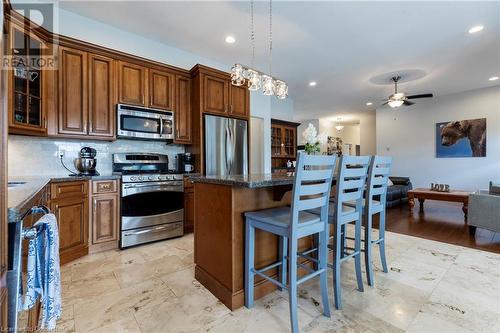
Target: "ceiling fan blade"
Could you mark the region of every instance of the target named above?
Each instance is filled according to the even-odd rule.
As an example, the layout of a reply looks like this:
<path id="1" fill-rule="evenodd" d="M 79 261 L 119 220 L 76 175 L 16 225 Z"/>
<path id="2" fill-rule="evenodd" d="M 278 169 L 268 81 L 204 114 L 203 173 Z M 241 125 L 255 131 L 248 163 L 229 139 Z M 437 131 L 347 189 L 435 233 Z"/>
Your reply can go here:
<path id="1" fill-rule="evenodd" d="M 382 105 L 386 105 L 390 102 L 388 101 L 387 101 L 382 104 L 380 105 L 384 106 Z"/>
<path id="2" fill-rule="evenodd" d="M 427 94 L 420 94 L 407 96 L 407 99 L 411 99 L 426 98 L 432 98 L 433 96 L 433 94 L 431 93 Z"/>
<path id="3" fill-rule="evenodd" d="M 406 100 L 405 100 L 403 104 L 407 106 L 409 106 L 414 104 L 416 103 Z"/>

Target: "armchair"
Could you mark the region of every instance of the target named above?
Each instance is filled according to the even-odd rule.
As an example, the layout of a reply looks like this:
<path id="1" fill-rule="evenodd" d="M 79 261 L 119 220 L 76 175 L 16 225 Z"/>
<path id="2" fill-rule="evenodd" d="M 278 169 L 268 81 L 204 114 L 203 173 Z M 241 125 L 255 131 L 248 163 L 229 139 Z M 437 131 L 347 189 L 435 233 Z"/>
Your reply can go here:
<path id="1" fill-rule="evenodd" d="M 471 235 L 475 235 L 476 229 L 478 227 L 487 229 L 496 232 L 500 232 L 500 184 L 495 185 L 490 181 L 490 190 L 481 190 L 470 195 L 468 209 L 468 218 L 469 232 Z"/>

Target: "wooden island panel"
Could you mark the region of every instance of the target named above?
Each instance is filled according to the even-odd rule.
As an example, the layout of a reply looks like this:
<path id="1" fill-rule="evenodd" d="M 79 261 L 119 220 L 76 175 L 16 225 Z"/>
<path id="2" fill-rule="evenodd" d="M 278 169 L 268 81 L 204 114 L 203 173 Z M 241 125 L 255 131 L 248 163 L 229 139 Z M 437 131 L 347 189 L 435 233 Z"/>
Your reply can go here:
<path id="1" fill-rule="evenodd" d="M 195 214 L 195 278 L 199 281 L 227 306 L 232 310 L 238 309 L 244 305 L 244 272 L 245 212 L 282 206 L 290 204 L 291 192 L 285 194 L 280 201 L 274 201 L 275 195 L 272 187 L 250 188 L 226 185 L 203 183 L 195 183 L 194 198 Z M 276 261 L 278 256 L 278 237 L 256 229 L 255 264 L 257 268 L 262 268 Z M 255 299 L 260 298 L 276 289 L 275 285 L 262 278 L 255 276 Z M 298 249 L 303 250 L 312 247 L 312 237 L 307 237 L 300 240 Z M 267 271 L 271 277 L 277 278 L 277 269 Z M 306 274 L 300 269 L 299 275 Z"/>

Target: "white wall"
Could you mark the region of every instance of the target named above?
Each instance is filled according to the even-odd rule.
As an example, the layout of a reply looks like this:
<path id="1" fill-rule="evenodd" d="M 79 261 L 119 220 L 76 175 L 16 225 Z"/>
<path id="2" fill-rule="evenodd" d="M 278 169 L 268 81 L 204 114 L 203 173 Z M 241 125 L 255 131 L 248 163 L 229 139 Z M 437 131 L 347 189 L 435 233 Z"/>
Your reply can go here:
<path id="1" fill-rule="evenodd" d="M 364 113 L 360 116 L 360 127 L 359 125 L 360 133 L 360 155 L 375 155 L 377 150 L 376 149 L 376 116 L 374 112 L 370 112 Z"/>
<path id="2" fill-rule="evenodd" d="M 343 144 L 352 144 L 352 154 L 355 154 L 355 145 L 360 144 L 360 125 L 356 124 L 351 125 L 349 124 L 345 124 L 343 130 L 339 131 L 334 127 L 339 123 L 323 118 L 319 120 L 319 133 L 325 133 L 329 136 L 342 138 Z M 327 152 L 327 143 L 321 146 L 321 152 Z"/>
<path id="3" fill-rule="evenodd" d="M 376 111 L 377 134 L 377 154 L 393 156 L 394 160 L 392 175 L 409 176 L 416 187 L 427 187 L 432 182 L 446 183 L 457 189 L 474 190 L 487 187 L 490 180 L 500 180 L 500 86 L 477 90 L 430 99 L 420 99 L 413 107 L 395 109 L 383 108 Z M 436 158 L 435 139 L 435 124 L 441 122 L 481 118 L 487 118 L 487 156 L 483 158 Z"/>

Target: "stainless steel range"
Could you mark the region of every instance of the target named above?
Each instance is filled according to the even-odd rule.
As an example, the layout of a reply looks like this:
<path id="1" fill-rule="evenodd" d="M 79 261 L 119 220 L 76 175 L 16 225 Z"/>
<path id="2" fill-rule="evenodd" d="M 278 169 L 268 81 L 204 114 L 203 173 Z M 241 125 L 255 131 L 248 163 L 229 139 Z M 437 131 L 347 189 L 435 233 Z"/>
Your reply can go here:
<path id="1" fill-rule="evenodd" d="M 113 171 L 122 174 L 121 208 L 121 236 L 120 247 L 124 248 L 135 245 L 175 237 L 182 236 L 184 215 L 183 174 L 170 173 L 168 165 L 168 155 L 137 153 L 120 153 L 113 155 Z"/>

